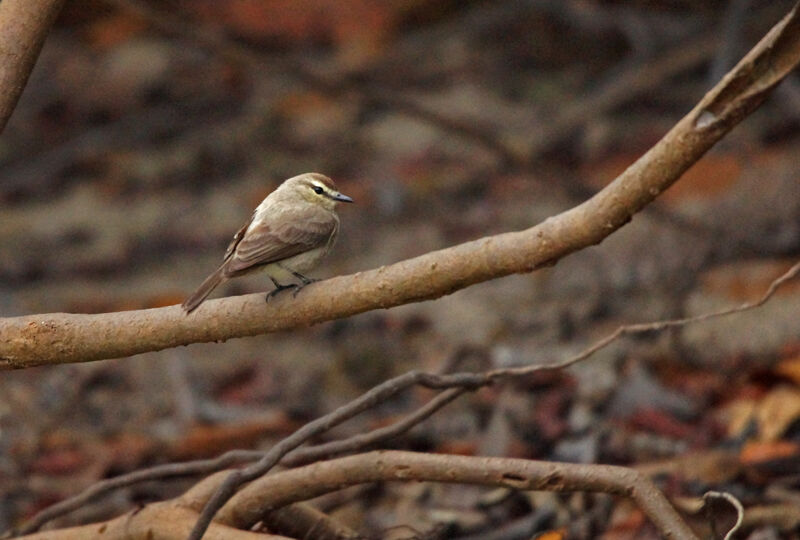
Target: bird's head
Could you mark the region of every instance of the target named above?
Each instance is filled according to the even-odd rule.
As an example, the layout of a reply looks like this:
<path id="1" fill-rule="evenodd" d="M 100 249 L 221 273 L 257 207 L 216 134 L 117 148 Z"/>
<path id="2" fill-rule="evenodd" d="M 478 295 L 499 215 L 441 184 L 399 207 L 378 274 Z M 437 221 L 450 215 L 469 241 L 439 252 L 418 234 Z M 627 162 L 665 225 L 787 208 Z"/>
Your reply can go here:
<path id="1" fill-rule="evenodd" d="M 339 192 L 331 179 L 324 175 L 317 173 L 307 173 L 290 178 L 284 182 L 278 189 L 287 195 L 327 209 L 333 211 L 339 202 L 344 202 L 353 203 L 352 198 Z"/>

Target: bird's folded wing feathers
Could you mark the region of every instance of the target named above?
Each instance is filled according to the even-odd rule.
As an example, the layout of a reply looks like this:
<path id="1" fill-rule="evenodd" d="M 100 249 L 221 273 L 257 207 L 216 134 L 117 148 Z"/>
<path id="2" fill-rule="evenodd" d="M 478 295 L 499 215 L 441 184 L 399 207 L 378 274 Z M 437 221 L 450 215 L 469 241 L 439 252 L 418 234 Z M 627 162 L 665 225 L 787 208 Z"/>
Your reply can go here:
<path id="1" fill-rule="evenodd" d="M 255 215 L 254 213 L 249 220 L 237 232 L 234 236 L 227 248 L 224 256 L 222 261 L 227 261 L 231 256 L 238 245 L 244 236 L 245 233 L 252 222 Z"/>
<path id="2" fill-rule="evenodd" d="M 227 265 L 227 272 L 234 273 L 255 266 L 277 262 L 328 244 L 331 236 L 336 231 L 337 223 L 333 218 L 324 220 L 306 220 L 300 223 L 258 223 L 242 234 L 242 238 L 238 239 L 234 238 L 236 245 L 232 245 L 232 255 Z"/>

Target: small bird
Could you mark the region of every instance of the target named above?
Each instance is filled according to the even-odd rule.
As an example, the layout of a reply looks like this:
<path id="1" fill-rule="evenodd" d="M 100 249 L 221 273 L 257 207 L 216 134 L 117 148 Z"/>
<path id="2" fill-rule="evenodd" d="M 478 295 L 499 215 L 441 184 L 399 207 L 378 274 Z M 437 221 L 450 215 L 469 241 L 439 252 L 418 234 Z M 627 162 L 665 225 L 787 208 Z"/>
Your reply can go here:
<path id="1" fill-rule="evenodd" d="M 316 280 L 307 277 L 302 274 L 317 266 L 334 245 L 339 229 L 339 218 L 334 210 L 339 202 L 352 203 L 353 199 L 339 192 L 330 178 L 318 173 L 306 173 L 287 179 L 260 203 L 249 220 L 234 236 L 226 251 L 223 262 L 181 306 L 188 314 L 196 309 L 217 286 L 231 278 L 264 269 L 276 288 L 267 295 L 267 300 L 284 289 L 294 288 L 295 296 L 300 289 Z M 299 280 L 299 284 L 286 282 L 293 279 Z"/>

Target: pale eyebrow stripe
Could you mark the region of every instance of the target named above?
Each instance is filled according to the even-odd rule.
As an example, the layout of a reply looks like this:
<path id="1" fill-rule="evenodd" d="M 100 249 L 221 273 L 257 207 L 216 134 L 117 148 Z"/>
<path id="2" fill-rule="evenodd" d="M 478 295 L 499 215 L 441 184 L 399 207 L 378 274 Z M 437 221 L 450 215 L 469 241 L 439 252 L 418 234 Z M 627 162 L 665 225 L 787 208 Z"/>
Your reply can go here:
<path id="1" fill-rule="evenodd" d="M 332 189 L 323 183 L 315 180 L 308 181 L 308 185 L 322 188 L 324 192 L 329 193 L 333 191 Z"/>

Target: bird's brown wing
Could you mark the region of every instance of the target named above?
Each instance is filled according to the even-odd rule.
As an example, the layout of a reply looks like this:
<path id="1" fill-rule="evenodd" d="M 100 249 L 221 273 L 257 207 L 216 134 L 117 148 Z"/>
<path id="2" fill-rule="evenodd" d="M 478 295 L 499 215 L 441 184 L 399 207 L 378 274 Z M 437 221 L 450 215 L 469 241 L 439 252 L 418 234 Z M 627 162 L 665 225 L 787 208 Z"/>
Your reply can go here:
<path id="1" fill-rule="evenodd" d="M 326 246 L 337 228 L 336 217 L 326 215 L 317 217 L 311 216 L 303 216 L 304 219 L 291 219 L 287 216 L 280 220 L 264 221 L 257 224 L 247 230 L 247 226 L 241 230 L 241 239 L 234 238 L 235 245 L 232 244 L 232 253 L 227 264 L 227 274 L 233 274 L 257 266 L 280 261 L 319 247 Z"/>
<path id="2" fill-rule="evenodd" d="M 232 239 L 226 250 L 223 261 L 227 261 L 231 256 L 234 252 L 236 248 L 243 238 L 245 233 L 255 217 L 255 212 L 246 223 L 237 232 Z"/>

